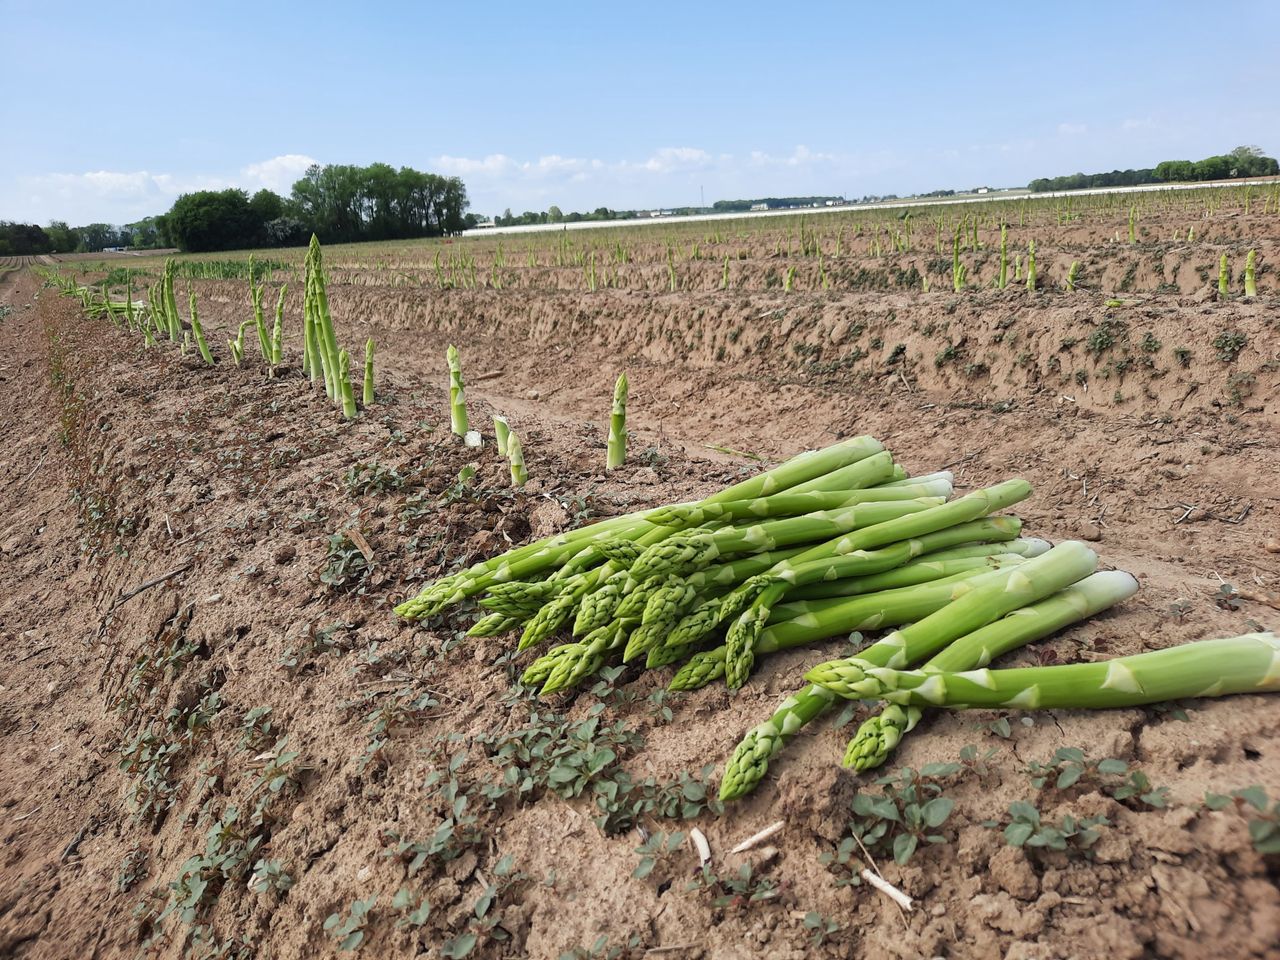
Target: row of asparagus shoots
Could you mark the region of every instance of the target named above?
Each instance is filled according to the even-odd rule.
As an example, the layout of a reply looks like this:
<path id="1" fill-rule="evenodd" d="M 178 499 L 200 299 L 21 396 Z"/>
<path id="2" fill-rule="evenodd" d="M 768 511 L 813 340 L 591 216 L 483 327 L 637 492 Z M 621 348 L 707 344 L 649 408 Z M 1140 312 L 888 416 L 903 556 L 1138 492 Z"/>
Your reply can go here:
<path id="1" fill-rule="evenodd" d="M 338 344 L 330 314 L 321 248 L 318 240 L 313 234 L 305 262 L 305 280 L 302 365 L 304 374 L 314 383 L 322 380 L 328 398 L 336 406 L 341 408 L 345 417 L 352 420 L 357 414 L 357 405 L 351 381 L 351 357 L 349 352 Z M 373 402 L 373 381 L 374 341 L 366 341 L 362 399 L 366 406 Z"/>
<path id="2" fill-rule="evenodd" d="M 396 609 L 410 621 L 435 616 L 451 605 L 474 597 L 488 613 L 469 632 L 476 637 L 522 630 L 516 648 L 531 649 L 566 627 L 576 639 L 553 647 L 529 666 L 522 679 L 547 694 L 579 684 L 609 662 L 642 660 L 649 669 L 686 661 L 672 682 L 673 689 L 691 689 L 723 678 L 731 688 L 746 682 L 757 657 L 834 636 L 914 621 L 953 603 L 971 589 L 1024 564 L 1048 548 L 1043 542 L 1020 540 L 1018 519 L 997 514 L 1030 494 L 1029 484 L 1016 479 L 948 501 L 952 479 L 945 473 L 909 479 L 877 440 L 861 436 L 802 456 L 695 503 L 679 504 L 616 518 L 522 547 L 437 581 Z"/>
<path id="3" fill-rule="evenodd" d="M 451 344 L 446 351 L 446 361 L 449 373 L 449 397 L 451 430 L 469 445 L 478 446 L 481 441 L 479 433 L 472 430 L 466 404 L 464 382 L 459 351 Z M 628 385 L 626 374 L 622 372 L 616 380 L 608 434 L 606 470 L 614 470 L 624 463 L 627 443 L 626 412 Z M 493 419 L 495 440 L 498 452 L 508 458 L 512 486 L 523 487 L 528 480 L 524 459 L 522 442 L 505 417 L 496 414 Z M 369 348 L 371 352 L 373 341 L 369 340 Z"/>
<path id="4" fill-rule="evenodd" d="M 181 345 L 184 353 L 193 346 L 207 365 L 216 363 L 198 315 L 196 293 L 188 294 L 189 322 L 179 315 L 174 287 L 176 261 L 167 259 L 160 280 L 149 287 L 146 300 L 134 301 L 132 278 L 126 271 L 125 299 L 112 299 L 104 283 L 100 291 L 53 272 L 48 275 L 66 295 L 78 296 L 89 315 L 106 315 L 111 321 L 130 330 L 142 333 L 148 346 L 165 337 Z M 351 381 L 351 356 L 338 346 L 329 310 L 320 244 L 314 235 L 306 259 L 302 369 L 314 383 L 322 379 L 329 399 L 349 418 L 356 416 L 357 404 Z M 283 316 L 287 285 L 281 285 L 276 302 L 273 326 L 268 330 L 264 305 L 265 285 L 256 280 L 253 258 L 249 260 L 251 317 L 240 323 L 236 337 L 227 340 L 228 351 L 236 367 L 244 363 L 246 331 L 252 328 L 261 358 L 273 376 L 283 360 Z M 361 399 L 366 408 L 374 402 L 374 341 L 369 339 L 365 346 Z"/>

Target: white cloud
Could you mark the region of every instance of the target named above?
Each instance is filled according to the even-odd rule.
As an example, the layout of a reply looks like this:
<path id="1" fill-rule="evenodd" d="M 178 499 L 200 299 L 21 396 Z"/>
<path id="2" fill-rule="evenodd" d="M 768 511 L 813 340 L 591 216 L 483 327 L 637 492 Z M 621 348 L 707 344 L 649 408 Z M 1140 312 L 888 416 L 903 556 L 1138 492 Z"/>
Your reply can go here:
<path id="1" fill-rule="evenodd" d="M 659 149 L 649 158 L 640 165 L 646 171 L 662 174 L 705 169 L 713 163 L 713 157 L 703 149 L 688 147 L 668 147 Z"/>
<path id="2" fill-rule="evenodd" d="M 206 174 L 176 174 L 147 171 L 90 171 L 82 173 L 54 173 L 17 178 L 16 187 L 0 196 L 6 217 L 43 224 L 52 219 L 66 220 L 76 224 L 95 222 L 124 223 L 165 212 L 179 195 L 199 190 L 217 190 L 236 186 L 251 192 L 265 188 L 284 195 L 315 160 L 301 154 L 288 154 L 245 166 L 234 175 Z"/>
<path id="3" fill-rule="evenodd" d="M 1060 136 L 1079 136 L 1088 132 L 1088 125 L 1081 123 L 1075 123 L 1063 122 L 1058 124 L 1057 130 Z"/>
<path id="4" fill-rule="evenodd" d="M 1127 131 L 1140 130 L 1150 130 L 1155 128 L 1156 124 L 1153 118 L 1149 117 L 1143 118 L 1129 118 L 1124 120 L 1121 128 Z"/>
<path id="5" fill-rule="evenodd" d="M 435 159 L 435 166 L 443 173 L 455 176 L 486 175 L 498 175 L 519 167 L 514 160 L 502 154 L 492 154 L 481 159 L 474 159 L 444 155 Z"/>
<path id="6" fill-rule="evenodd" d="M 240 185 L 253 192 L 254 189 L 269 189 L 281 195 L 288 195 L 294 182 L 302 178 L 308 168 L 318 162 L 312 158 L 301 154 L 287 154 L 258 163 L 250 164 L 242 169 Z"/>
<path id="7" fill-rule="evenodd" d="M 761 151 L 753 151 L 750 155 L 750 162 L 757 166 L 767 166 L 800 168 L 818 165 L 830 165 L 838 162 L 840 158 L 835 154 L 820 152 L 814 152 L 804 145 L 797 145 L 789 155 L 779 156 L 771 155 Z"/>

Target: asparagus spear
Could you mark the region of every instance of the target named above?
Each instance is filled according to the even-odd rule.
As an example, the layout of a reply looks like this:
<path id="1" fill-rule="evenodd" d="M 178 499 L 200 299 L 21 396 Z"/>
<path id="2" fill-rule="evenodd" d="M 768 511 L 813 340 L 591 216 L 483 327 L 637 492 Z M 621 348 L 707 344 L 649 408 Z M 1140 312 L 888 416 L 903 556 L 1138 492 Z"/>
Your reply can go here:
<path id="1" fill-rule="evenodd" d="M 950 642 L 1023 605 L 1042 598 L 1089 575 L 1097 564 L 1096 555 L 1082 544 L 1068 540 L 1044 554 L 1010 570 L 1007 581 L 985 585 L 965 595 L 942 610 L 885 637 L 859 654 L 859 660 L 871 666 L 893 666 L 929 657 Z M 721 782 L 720 799 L 734 799 L 751 791 L 767 771 L 769 759 L 807 722 L 821 713 L 836 697 L 835 692 L 813 682 L 806 690 L 784 702 L 770 719 L 747 733 L 729 759 Z"/>
<path id="2" fill-rule="evenodd" d="M 1113 571 L 1096 573 L 1039 602 L 1012 612 L 1005 617 L 956 640 L 925 664 L 920 670 L 928 673 L 962 671 L 984 666 L 998 656 L 1048 635 L 1066 626 L 1091 616 L 1132 596 L 1138 588 L 1137 581 L 1126 572 Z M 843 765 L 861 771 L 882 765 L 905 734 L 915 727 L 921 716 L 920 708 L 891 704 L 862 724 L 848 746 Z"/>
<path id="3" fill-rule="evenodd" d="M 857 491 L 877 489 L 894 475 L 894 465 L 890 452 L 883 450 L 782 492 L 774 492 L 763 496 L 720 499 L 658 508 L 655 521 L 665 525 L 684 526 L 715 519 L 725 520 L 735 517 L 765 518 L 791 516 L 823 509 L 832 509 L 847 505 L 843 499 Z"/>
<path id="4" fill-rule="evenodd" d="M 450 378 L 449 394 L 451 425 L 452 433 L 462 437 L 469 431 L 469 421 L 466 407 L 464 386 L 458 351 L 454 345 L 449 345 L 446 352 L 446 357 Z"/>
<path id="5" fill-rule="evenodd" d="M 510 431 L 507 440 L 507 456 L 509 461 L 511 482 L 514 487 L 523 487 L 527 481 L 527 472 L 525 466 L 522 444 L 518 436 L 514 431 Z"/>
<path id="6" fill-rule="evenodd" d="M 908 500 L 920 497 L 950 497 L 952 485 L 946 480 L 936 479 L 931 481 L 890 487 L 880 486 L 794 494 L 784 493 L 758 499 L 733 501 L 721 504 L 684 504 L 660 509 L 655 513 L 654 522 L 674 525 L 682 525 L 714 519 L 726 521 L 748 519 L 772 519 L 798 516 L 818 511 L 833 510 L 865 503 Z"/>
<path id="7" fill-rule="evenodd" d="M 434 615 L 446 607 L 478 593 L 493 583 L 521 579 L 544 569 L 561 565 L 565 559 L 583 549 L 582 539 L 601 539 L 604 531 L 618 535 L 637 525 L 645 513 L 625 516 L 533 543 L 474 565 L 466 570 L 427 585 L 418 595 L 394 608 L 397 615 L 411 621 Z M 873 438 L 861 435 L 820 450 L 805 452 L 770 470 L 733 485 L 708 498 L 711 502 L 757 498 L 802 484 L 819 484 L 843 467 L 883 451 L 883 445 Z"/>
<path id="8" fill-rule="evenodd" d="M 621 466 L 625 459 L 627 434 L 625 425 L 628 390 L 628 380 L 625 372 L 620 374 L 616 381 L 612 407 L 607 445 L 607 458 L 606 469 L 611 470 Z"/>
<path id="9" fill-rule="evenodd" d="M 632 565 L 632 575 L 638 580 L 657 575 L 700 569 L 719 557 L 735 553 L 763 552 L 800 543 L 829 540 L 865 528 L 871 528 L 942 505 L 940 498 L 918 498 L 914 500 L 865 503 L 850 507 L 775 520 L 746 527 L 725 527 L 713 531 L 681 533 L 666 539 L 650 548 Z"/>
<path id="10" fill-rule="evenodd" d="M 1028 497 L 1032 489 L 1025 480 L 1015 479 L 991 487 L 975 491 L 954 501 L 847 534 L 790 561 L 787 569 L 773 572 L 771 582 L 765 583 L 763 576 L 749 607 L 741 612 L 726 636 L 726 680 L 731 689 L 739 687 L 746 681 L 752 666 L 755 640 L 767 621 L 769 608 L 782 597 L 794 582 L 795 570 L 807 560 L 825 560 L 918 536 L 990 514 Z"/>
<path id="11" fill-rule="evenodd" d="M 861 550 L 828 560 L 817 560 L 796 565 L 799 555 L 774 567 L 796 586 L 880 573 L 900 566 L 920 555 L 962 544 L 989 541 L 1011 541 L 1020 533 L 1021 522 L 1013 517 L 995 517 L 960 524 L 873 550 Z M 754 578 L 723 597 L 703 603 L 682 619 L 667 636 L 665 647 L 679 652 L 667 662 L 678 659 L 723 621 L 736 614 L 753 599 L 761 578 Z"/>
<path id="12" fill-rule="evenodd" d="M 1178 699 L 1280 691 L 1280 636 L 1267 632 L 1197 642 L 1106 661 L 1038 667 L 939 673 L 875 668 L 872 677 L 877 691 L 872 696 L 889 698 L 895 703 L 921 707 L 1035 709 L 1095 709 L 1131 707 Z M 850 684 L 823 665 L 810 673 L 823 678 L 823 686 L 842 696 L 845 689 L 862 699 L 858 680 Z"/>
<path id="13" fill-rule="evenodd" d="M 754 653 L 760 655 L 796 647 L 846 633 L 903 624 L 932 614 L 1000 572 L 1001 566 L 1008 566 L 1010 561 L 995 561 L 989 557 L 980 569 L 971 568 L 929 583 L 918 584 L 854 597 L 780 604 L 772 609 L 769 625 L 757 637 Z M 667 688 L 673 691 L 698 689 L 725 675 L 727 648 L 723 645 L 712 650 L 696 653 L 676 674 Z M 1025 562 L 1024 558 L 1014 555 L 1011 559 L 1013 564 Z"/>
<path id="14" fill-rule="evenodd" d="M 1011 544 L 979 545 L 983 553 L 972 556 L 941 559 L 925 557 L 889 571 L 868 576 L 820 582 L 788 591 L 784 602 L 774 607 L 769 621 L 776 619 L 776 614 L 793 604 L 813 600 L 829 600 L 852 597 L 937 581 L 967 571 L 983 570 L 993 565 L 1007 565 L 1027 558 L 1024 554 L 1001 549 Z"/>

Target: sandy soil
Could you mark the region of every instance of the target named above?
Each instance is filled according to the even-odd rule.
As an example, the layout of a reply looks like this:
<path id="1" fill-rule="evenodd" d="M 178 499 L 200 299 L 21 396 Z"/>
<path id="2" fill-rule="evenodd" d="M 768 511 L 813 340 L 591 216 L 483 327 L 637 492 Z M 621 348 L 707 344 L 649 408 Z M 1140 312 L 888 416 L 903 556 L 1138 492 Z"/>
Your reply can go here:
<path id="1" fill-rule="evenodd" d="M 909 916 L 867 887 L 842 886 L 821 859 L 842 841 L 856 791 L 879 788 L 839 767 L 850 715 L 822 720 L 787 750 L 754 796 L 723 811 L 703 797 L 735 741 L 840 642 L 769 658 L 737 696 L 718 688 L 661 697 L 669 671 L 627 672 L 575 697 L 542 704 L 510 691 L 522 663 L 502 641 L 460 641 L 469 616 L 420 628 L 398 623 L 388 608 L 438 572 L 591 517 L 711 491 L 750 466 L 702 447 L 708 442 L 775 458 L 852 433 L 876 434 L 916 473 L 950 465 L 965 486 L 1024 475 L 1038 491 L 1019 511 L 1032 535 L 1089 539 L 1107 564 L 1134 572 L 1143 590 L 1120 608 L 1018 655 L 1019 663 L 1105 657 L 1278 624 L 1265 602 L 1219 603 L 1222 581 L 1274 595 L 1280 582 L 1275 430 L 1280 400 L 1275 274 L 1263 269 L 1257 302 L 1218 301 L 1206 282 L 1133 283 L 1126 307 L 1106 307 L 1129 266 L 1170 256 L 1150 237 L 1138 252 L 1105 243 L 1125 222 L 1120 213 L 1045 241 L 1045 271 L 1066 270 L 1049 248 L 1078 246 L 1114 284 L 1070 295 L 1057 291 L 778 290 L 761 282 L 720 292 L 718 262 L 680 294 L 635 285 L 586 293 L 551 266 L 497 289 L 443 291 L 378 284 L 374 266 L 355 264 L 329 291 L 341 340 L 379 342 L 381 402 L 353 424 L 341 421 L 297 375 L 203 366 L 89 320 L 24 270 L 0 277 L 0 395 L 5 433 L 0 531 L 0 737 L 0 956 L 312 957 L 338 951 L 325 919 L 368 900 L 364 955 L 431 955 L 474 934 L 473 957 L 654 956 L 1280 957 L 1280 864 L 1251 847 L 1244 809 L 1207 810 L 1202 796 L 1257 784 L 1280 797 L 1279 711 L 1263 697 L 1096 714 L 1010 715 L 1007 737 L 996 713 L 938 716 L 905 742 L 896 760 L 917 770 L 975 745 L 987 763 L 941 779 L 956 811 L 905 868 L 880 859 L 882 874 L 920 901 Z M 531 485 L 514 495 L 492 450 L 466 451 L 448 434 L 441 359 L 446 342 L 462 347 L 475 423 L 504 412 L 524 435 Z M 1101 775 L 1036 790 L 1026 769 L 1065 745 L 1124 760 L 1169 791 L 1166 807 L 1112 798 Z M 986 825 L 1019 799 L 1035 800 L 1043 818 L 1107 816 L 1089 852 L 1017 851 Z M 625 367 L 632 382 L 633 462 L 605 478 L 602 423 L 614 374 Z M 721 884 L 688 890 L 697 859 L 682 845 L 638 878 L 640 832 L 705 831 Z M 216 345 L 248 309 L 244 283 L 198 281 L 202 315 Z M 1273 225 L 1228 214 L 1195 227 L 1203 237 L 1275 249 Z M 598 775 L 555 791 L 547 780 L 546 751 L 575 769 L 604 761 Z M 778 818 L 787 825 L 763 852 L 730 858 L 732 844 Z M 330 536 L 348 528 L 362 533 L 371 556 L 330 553 Z M 293 884 L 250 884 L 259 860 L 276 861 Z M 884 263 L 859 251 L 826 269 L 881 270 Z M 665 252 L 656 247 L 633 263 L 663 281 Z M 1228 360 L 1214 344 L 1224 331 L 1244 333 L 1245 345 Z M 1159 238 L 1186 228 L 1151 216 L 1143 225 Z M 740 241 L 768 259 L 769 237 Z M 812 914 L 840 928 L 819 939 Z M 459 487 L 458 470 L 471 463 L 478 478 Z M 1197 245 L 1186 263 L 1217 260 Z"/>

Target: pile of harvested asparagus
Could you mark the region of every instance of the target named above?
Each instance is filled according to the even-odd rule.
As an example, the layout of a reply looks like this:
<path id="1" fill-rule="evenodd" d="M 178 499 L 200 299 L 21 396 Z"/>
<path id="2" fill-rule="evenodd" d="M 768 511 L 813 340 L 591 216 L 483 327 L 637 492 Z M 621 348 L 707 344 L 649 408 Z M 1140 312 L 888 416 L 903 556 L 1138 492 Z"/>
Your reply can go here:
<path id="1" fill-rule="evenodd" d="M 782 744 L 840 697 L 886 701 L 885 708 L 861 725 L 846 754 L 845 764 L 863 770 L 881 765 L 926 707 L 991 706 L 1020 707 L 1125 706 L 1174 698 L 1280 688 L 1280 645 L 1271 634 L 1257 634 L 1103 662 L 1018 670 L 987 670 L 993 658 L 1116 604 L 1134 593 L 1138 583 L 1125 572 L 1097 572 L 1098 557 L 1085 544 L 1020 538 L 1021 521 L 1003 512 L 1031 494 L 1030 484 L 1015 478 L 953 499 L 950 473 L 909 477 L 880 442 L 864 435 L 803 455 L 697 502 L 670 505 L 617 517 L 520 547 L 434 582 L 395 609 L 406 620 L 423 620 L 471 597 L 489 612 L 468 631 L 474 637 L 521 631 L 518 650 L 532 649 L 568 626 L 575 640 L 553 646 L 528 666 L 521 680 L 546 694 L 572 688 L 611 662 L 642 662 L 650 670 L 680 663 L 669 688 L 690 691 L 722 678 L 731 689 L 746 683 L 759 656 L 851 633 L 900 627 L 848 659 L 829 662 L 808 672 L 809 687 L 784 702 L 769 720 L 750 731 L 731 757 L 720 784 L 724 800 L 753 790 Z"/>

